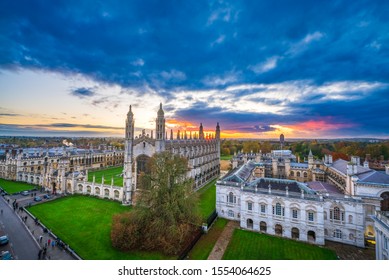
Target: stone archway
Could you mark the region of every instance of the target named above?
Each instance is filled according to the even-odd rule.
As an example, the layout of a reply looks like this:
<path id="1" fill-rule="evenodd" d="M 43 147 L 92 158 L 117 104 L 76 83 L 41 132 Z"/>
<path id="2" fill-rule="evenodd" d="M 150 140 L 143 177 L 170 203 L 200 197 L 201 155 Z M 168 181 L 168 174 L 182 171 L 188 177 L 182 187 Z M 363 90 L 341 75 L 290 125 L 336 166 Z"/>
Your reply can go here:
<path id="1" fill-rule="evenodd" d="M 267 229 L 267 225 L 266 222 L 262 221 L 260 223 L 260 231 L 266 233 Z"/>
<path id="2" fill-rule="evenodd" d="M 72 193 L 72 188 L 71 183 L 68 183 L 67 186 L 66 192 L 68 193 Z"/>
<path id="3" fill-rule="evenodd" d="M 381 201 L 381 211 L 389 211 L 389 192 L 383 192 L 380 197 L 384 200 Z"/>
<path id="4" fill-rule="evenodd" d="M 253 220 L 251 219 L 247 219 L 246 224 L 247 228 L 249 229 L 253 229 Z"/>
<path id="5" fill-rule="evenodd" d="M 292 239 L 297 239 L 298 241 L 299 237 L 299 229 L 295 227 L 293 227 L 291 231 L 291 235 Z"/>
<path id="6" fill-rule="evenodd" d="M 307 236 L 308 242 L 315 242 L 316 240 L 316 235 L 314 231 L 308 231 Z"/>
<path id="7" fill-rule="evenodd" d="M 275 227 L 275 234 L 279 236 L 282 236 L 283 232 L 283 229 L 282 225 L 278 224 L 276 224 Z"/>
<path id="8" fill-rule="evenodd" d="M 142 154 L 143 155 L 139 155 L 136 159 L 136 174 L 137 178 L 136 182 L 137 188 L 139 188 L 141 183 L 141 175 L 144 174 L 148 174 L 149 172 L 148 162 L 150 159 L 150 157 L 146 155 Z"/>
<path id="9" fill-rule="evenodd" d="M 55 195 L 56 194 L 57 186 L 55 182 L 52 182 L 52 194 Z"/>

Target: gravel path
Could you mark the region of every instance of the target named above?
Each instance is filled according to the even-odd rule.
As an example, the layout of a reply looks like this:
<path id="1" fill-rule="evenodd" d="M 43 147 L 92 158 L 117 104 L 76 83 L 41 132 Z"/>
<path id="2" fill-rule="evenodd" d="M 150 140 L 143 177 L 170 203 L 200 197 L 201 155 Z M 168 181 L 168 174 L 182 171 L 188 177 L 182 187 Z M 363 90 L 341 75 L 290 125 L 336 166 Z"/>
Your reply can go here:
<path id="1" fill-rule="evenodd" d="M 221 260 L 228 245 L 233 233 L 236 228 L 239 228 L 239 223 L 235 221 L 229 221 L 216 243 L 208 258 L 210 260 Z"/>

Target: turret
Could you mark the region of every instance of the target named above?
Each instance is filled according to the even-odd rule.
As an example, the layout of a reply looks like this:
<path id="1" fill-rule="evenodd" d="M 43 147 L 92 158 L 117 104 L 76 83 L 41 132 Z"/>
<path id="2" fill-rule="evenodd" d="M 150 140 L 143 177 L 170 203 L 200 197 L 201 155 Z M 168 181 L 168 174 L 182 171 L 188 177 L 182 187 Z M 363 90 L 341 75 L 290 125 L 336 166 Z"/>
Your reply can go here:
<path id="1" fill-rule="evenodd" d="M 164 112 L 162 108 L 162 103 L 160 103 L 160 106 L 157 114 L 156 123 L 156 144 L 155 149 L 156 147 L 156 152 L 161 152 L 165 150 L 165 139 L 166 135 L 165 130 L 165 123 Z"/>
<path id="2" fill-rule="evenodd" d="M 126 125 L 125 138 L 129 140 L 133 140 L 134 138 L 134 114 L 133 116 L 131 105 L 129 106 L 129 110 L 127 114 Z"/>
<path id="3" fill-rule="evenodd" d="M 308 157 L 308 167 L 309 169 L 313 169 L 314 165 L 314 159 L 311 149 L 310 149 Z"/>
<path id="4" fill-rule="evenodd" d="M 200 140 L 204 139 L 204 135 L 203 126 L 201 122 L 199 129 L 199 139 L 202 139 Z"/>
<path id="5" fill-rule="evenodd" d="M 216 135 L 216 139 L 220 139 L 220 129 L 219 122 L 217 122 L 216 130 L 216 134 L 214 135 Z"/>
<path id="6" fill-rule="evenodd" d="M 126 124 L 125 147 L 123 178 L 124 192 L 123 200 L 123 204 L 130 205 L 132 202 L 133 183 L 132 178 L 133 144 L 134 136 L 134 115 L 132 111 L 131 104 L 129 107 L 129 111 L 127 114 Z M 94 183 L 96 178 L 93 178 Z M 104 180 L 101 182 L 104 183 Z"/>
<path id="7" fill-rule="evenodd" d="M 164 112 L 162 108 L 162 103 L 160 103 L 160 107 L 157 114 L 156 123 L 156 140 L 164 140 L 165 138 L 165 123 Z"/>

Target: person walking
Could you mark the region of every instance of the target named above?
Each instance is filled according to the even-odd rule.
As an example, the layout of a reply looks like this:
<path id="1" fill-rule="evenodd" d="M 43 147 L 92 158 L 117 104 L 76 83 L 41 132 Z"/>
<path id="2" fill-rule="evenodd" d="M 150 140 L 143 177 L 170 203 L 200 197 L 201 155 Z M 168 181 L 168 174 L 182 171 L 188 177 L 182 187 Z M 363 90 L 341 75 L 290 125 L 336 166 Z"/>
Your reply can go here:
<path id="1" fill-rule="evenodd" d="M 39 237 L 39 242 L 42 243 L 43 236 L 41 234 Z"/>
<path id="2" fill-rule="evenodd" d="M 1 212 L 1 216 L 3 213 L 3 209 L 0 210 Z"/>
<path id="3" fill-rule="evenodd" d="M 48 245 L 49 246 L 50 246 L 51 240 L 52 239 L 48 239 L 47 243 Z"/>

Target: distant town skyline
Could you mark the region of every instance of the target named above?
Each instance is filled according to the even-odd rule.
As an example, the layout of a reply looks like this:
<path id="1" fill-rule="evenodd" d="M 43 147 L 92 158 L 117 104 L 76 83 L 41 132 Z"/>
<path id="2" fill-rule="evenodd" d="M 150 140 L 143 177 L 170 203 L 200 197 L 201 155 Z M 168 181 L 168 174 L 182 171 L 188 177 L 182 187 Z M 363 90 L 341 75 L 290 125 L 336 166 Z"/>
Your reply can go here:
<path id="1" fill-rule="evenodd" d="M 341 138 L 389 138 L 389 18 L 389 3 L 381 1 L 320 1 L 147 1 L 111 1 L 107 2 L 83 1 L 72 2 L 22 1 L 0 1 L 0 43 L 0 135 L 57 136 L 105 136 L 122 137 L 128 106 L 132 105 L 137 129 L 155 130 L 155 119 L 159 104 L 163 103 L 168 130 L 197 131 L 201 122 L 207 132 L 213 133 L 217 122 L 221 123 L 221 138 L 278 138 L 282 132 L 286 138 L 322 139 Z"/>

